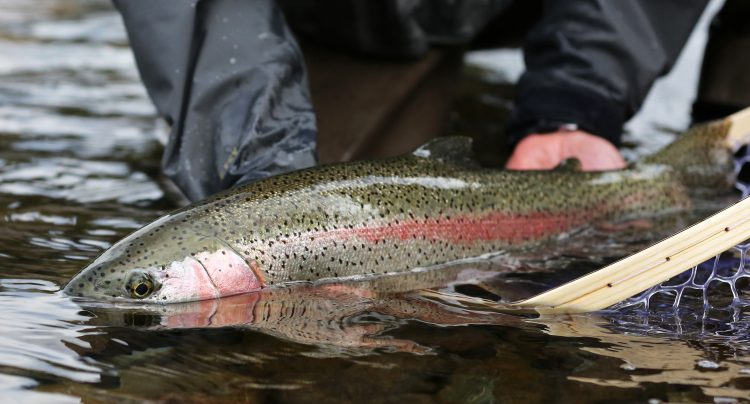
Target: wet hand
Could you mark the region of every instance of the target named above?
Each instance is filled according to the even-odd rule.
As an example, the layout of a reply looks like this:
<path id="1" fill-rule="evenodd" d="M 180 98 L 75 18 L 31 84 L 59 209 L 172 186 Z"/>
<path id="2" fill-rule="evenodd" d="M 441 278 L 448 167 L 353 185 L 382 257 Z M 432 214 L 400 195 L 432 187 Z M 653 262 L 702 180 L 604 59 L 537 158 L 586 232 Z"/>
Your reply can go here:
<path id="1" fill-rule="evenodd" d="M 515 170 L 547 170 L 555 168 L 566 159 L 574 157 L 581 161 L 582 171 L 598 171 L 622 169 L 627 165 L 624 160 L 612 143 L 600 137 L 581 131 L 560 131 L 555 133 L 543 134 L 533 134 L 526 137 L 517 145 L 506 165 L 506 169 Z"/>

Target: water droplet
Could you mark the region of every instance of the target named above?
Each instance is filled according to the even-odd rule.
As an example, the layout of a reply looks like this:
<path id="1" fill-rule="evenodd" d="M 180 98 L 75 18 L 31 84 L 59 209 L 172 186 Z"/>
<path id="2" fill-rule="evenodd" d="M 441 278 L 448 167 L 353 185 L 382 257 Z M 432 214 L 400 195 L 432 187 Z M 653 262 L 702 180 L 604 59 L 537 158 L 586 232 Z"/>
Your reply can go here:
<path id="1" fill-rule="evenodd" d="M 234 58 L 230 58 L 229 60 L 230 64 L 234 64 L 236 63 L 236 59 Z"/>

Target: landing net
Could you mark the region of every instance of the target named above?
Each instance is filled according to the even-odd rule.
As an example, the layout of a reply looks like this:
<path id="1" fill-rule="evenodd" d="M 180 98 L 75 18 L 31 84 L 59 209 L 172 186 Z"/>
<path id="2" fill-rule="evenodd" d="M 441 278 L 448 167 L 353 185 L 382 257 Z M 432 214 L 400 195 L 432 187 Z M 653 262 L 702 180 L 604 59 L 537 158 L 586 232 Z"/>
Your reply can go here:
<path id="1" fill-rule="evenodd" d="M 708 318 L 711 312 L 717 310 L 730 310 L 736 313 L 743 308 L 750 308 L 750 258 L 750 239 L 687 271 L 645 291 L 612 307 L 615 311 L 624 312 L 640 311 L 655 312 L 674 311 L 689 308 L 695 313 L 696 309 L 703 309 L 702 318 Z M 750 147 L 735 159 L 735 174 L 740 178 L 741 170 L 750 168 Z M 744 198 L 750 195 L 750 184 L 738 180 L 737 187 Z"/>

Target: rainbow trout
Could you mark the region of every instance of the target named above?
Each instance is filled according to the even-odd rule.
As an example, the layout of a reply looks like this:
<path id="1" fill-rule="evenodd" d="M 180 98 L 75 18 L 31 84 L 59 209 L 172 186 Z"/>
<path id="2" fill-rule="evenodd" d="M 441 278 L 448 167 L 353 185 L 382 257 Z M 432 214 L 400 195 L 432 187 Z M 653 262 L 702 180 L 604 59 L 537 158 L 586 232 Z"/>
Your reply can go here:
<path id="1" fill-rule="evenodd" d="M 665 149 L 624 170 L 593 173 L 568 168 L 553 171 L 517 172 L 481 168 L 472 157 L 470 140 L 463 138 L 438 138 L 405 157 L 327 165 L 281 175 L 232 189 L 194 205 L 169 213 L 118 242 L 75 276 L 64 289 L 69 295 L 98 299 L 168 303 L 204 300 L 286 286 L 295 283 L 358 279 L 422 270 L 439 264 L 497 252 L 514 252 L 601 220 L 617 221 L 651 216 L 690 207 L 689 189 L 698 187 L 727 190 L 734 182 L 733 155 L 724 143 L 729 126 L 721 122 L 693 129 Z"/>

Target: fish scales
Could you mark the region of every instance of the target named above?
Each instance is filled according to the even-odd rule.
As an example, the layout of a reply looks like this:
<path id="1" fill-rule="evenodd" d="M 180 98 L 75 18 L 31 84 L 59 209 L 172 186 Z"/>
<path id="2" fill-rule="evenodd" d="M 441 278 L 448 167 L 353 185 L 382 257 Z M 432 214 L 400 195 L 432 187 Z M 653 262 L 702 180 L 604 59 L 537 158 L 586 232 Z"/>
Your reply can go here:
<path id="1" fill-rule="evenodd" d="M 520 250 L 600 220 L 623 220 L 687 208 L 691 203 L 679 168 L 655 157 L 650 164 L 636 164 L 626 170 L 596 173 L 562 169 L 551 172 L 515 172 L 481 168 L 471 160 L 469 142 L 463 138 L 443 138 L 427 145 L 410 155 L 378 161 L 362 161 L 311 168 L 244 185 L 161 218 L 114 245 L 80 273 L 65 288 L 73 296 L 170 302 L 209 299 L 295 283 L 373 277 L 406 272 L 489 253 Z M 694 150 L 693 165 L 705 162 L 711 175 L 728 176 L 723 155 L 711 150 Z M 723 129 L 716 125 L 691 137 L 721 137 Z M 682 143 L 707 144 L 687 137 Z M 692 180 L 697 169 L 692 165 Z"/>

